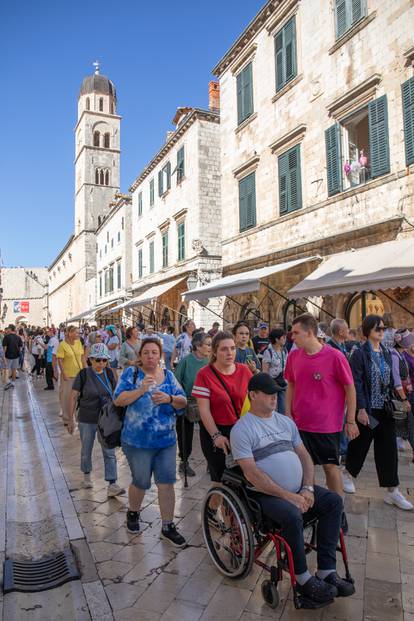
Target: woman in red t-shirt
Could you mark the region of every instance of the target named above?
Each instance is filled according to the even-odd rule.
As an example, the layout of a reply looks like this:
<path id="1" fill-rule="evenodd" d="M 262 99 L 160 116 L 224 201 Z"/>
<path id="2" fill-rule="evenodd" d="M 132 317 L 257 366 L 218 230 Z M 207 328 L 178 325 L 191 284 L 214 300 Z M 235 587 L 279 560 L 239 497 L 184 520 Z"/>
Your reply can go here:
<path id="1" fill-rule="evenodd" d="M 220 332 L 213 338 L 211 360 L 210 364 L 200 370 L 197 375 L 191 395 L 197 399 L 201 418 L 200 427 L 200 440 L 202 451 L 208 463 L 211 481 L 220 482 L 225 466 L 225 456 L 230 450 L 229 436 L 232 428 L 239 418 L 247 392 L 248 384 L 252 374 L 249 368 L 243 364 L 235 363 L 236 349 L 233 335 L 229 332 Z"/>

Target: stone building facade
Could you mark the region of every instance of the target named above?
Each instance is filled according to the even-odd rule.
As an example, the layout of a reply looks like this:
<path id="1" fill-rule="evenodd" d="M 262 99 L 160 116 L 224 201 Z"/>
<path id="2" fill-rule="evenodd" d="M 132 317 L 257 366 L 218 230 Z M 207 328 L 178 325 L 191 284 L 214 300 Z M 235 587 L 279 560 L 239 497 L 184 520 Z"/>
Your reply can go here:
<path id="1" fill-rule="evenodd" d="M 96 243 L 95 232 L 110 209 L 110 204 L 120 186 L 120 118 L 116 112 L 117 99 L 114 85 L 108 78 L 100 74 L 98 66 L 94 75 L 85 77 L 81 86 L 78 102 L 78 119 L 75 129 L 75 212 L 74 232 L 63 249 L 49 267 L 49 301 L 50 321 L 55 324 L 66 321 L 91 308 L 96 304 Z"/>
<path id="2" fill-rule="evenodd" d="M 217 317 L 214 313 L 219 310 L 219 304 L 213 301 L 208 310 L 196 303 L 185 304 L 181 298 L 181 293 L 187 290 L 187 280 L 190 275 L 196 284 L 208 283 L 221 275 L 221 231 L 220 170 L 219 97 L 218 84 L 213 82 L 210 86 L 210 109 L 179 108 L 174 119 L 175 131 L 168 133 L 166 142 L 130 187 L 132 198 L 132 296 L 138 296 L 156 286 L 161 286 L 163 293 L 158 293 L 153 299 L 137 309 L 145 322 L 154 323 L 157 327 L 168 324 L 179 327 L 187 316 L 193 318 L 197 324 L 209 327 Z"/>
<path id="3" fill-rule="evenodd" d="M 414 6 L 405 0 L 318 1 L 314 0 L 271 0 L 265 5 L 213 70 L 220 81 L 221 115 L 221 162 L 223 207 L 222 230 L 222 258 L 224 275 L 304 257 L 319 255 L 323 258 L 339 252 L 413 235 L 414 209 L 414 101 L 413 42 Z M 237 305 L 227 299 L 225 317 L 232 323 L 260 305 L 260 315 L 275 325 L 287 323 L 295 312 L 295 304 L 287 299 L 287 291 L 316 268 L 315 262 L 309 262 L 295 270 L 271 278 L 269 282 L 282 296 L 263 288 L 257 294 L 239 295 Z M 355 325 L 361 321 L 361 297 L 351 295 L 329 296 L 319 301 L 333 315 L 346 317 Z M 413 318 L 381 294 L 368 292 L 368 302 L 394 313 L 398 322 L 413 324 Z M 403 306 L 414 308 L 414 293 L 410 290 L 402 293 Z M 327 315 L 317 312 L 325 320 Z"/>
<path id="4" fill-rule="evenodd" d="M 118 302 L 122 301 L 130 295 L 132 272 L 131 206 L 131 199 L 130 195 L 116 194 L 117 199 L 110 203 L 110 210 L 96 231 L 97 275 L 96 286 L 97 290 L 96 299 L 98 308 L 105 303 L 111 306 Z"/>
<path id="5" fill-rule="evenodd" d="M 47 268 L 31 267 L 12 267 L 8 268 L 2 267 L 0 271 L 0 327 L 4 327 L 10 324 L 15 324 L 23 323 L 27 325 L 42 326 L 47 323 L 48 310 L 47 303 L 48 273 Z"/>

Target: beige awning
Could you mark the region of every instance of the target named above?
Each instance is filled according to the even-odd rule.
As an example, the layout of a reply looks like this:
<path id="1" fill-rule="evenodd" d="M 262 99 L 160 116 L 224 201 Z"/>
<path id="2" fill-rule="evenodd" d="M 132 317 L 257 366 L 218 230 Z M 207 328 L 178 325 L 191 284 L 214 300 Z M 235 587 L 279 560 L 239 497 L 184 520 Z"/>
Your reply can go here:
<path id="1" fill-rule="evenodd" d="M 135 306 L 144 305 L 150 303 L 177 285 L 185 279 L 185 276 L 177 279 L 155 285 L 149 288 L 138 296 L 123 304 L 123 308 L 130 308 Z"/>
<path id="2" fill-rule="evenodd" d="M 331 295 L 341 293 L 349 293 L 409 286 L 414 286 L 414 238 L 391 241 L 356 250 L 339 253 L 328 258 L 312 273 L 288 292 L 288 296 L 295 299 L 303 297 Z"/>
<path id="3" fill-rule="evenodd" d="M 267 277 L 290 269 L 304 263 L 322 259 L 318 256 L 308 257 L 244 272 L 221 278 L 214 281 L 208 285 L 187 291 L 182 294 L 182 298 L 187 301 L 196 300 L 204 300 L 217 297 L 225 296 L 229 296 L 256 291 L 260 289 L 261 280 Z"/>

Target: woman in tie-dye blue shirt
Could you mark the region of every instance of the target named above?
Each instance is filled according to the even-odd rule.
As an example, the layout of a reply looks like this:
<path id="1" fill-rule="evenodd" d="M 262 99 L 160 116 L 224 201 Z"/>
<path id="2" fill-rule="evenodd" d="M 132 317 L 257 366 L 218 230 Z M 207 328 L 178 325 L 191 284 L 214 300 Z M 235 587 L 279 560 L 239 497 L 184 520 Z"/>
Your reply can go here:
<path id="1" fill-rule="evenodd" d="M 127 529 L 134 534 L 139 533 L 139 512 L 146 490 L 150 488 L 152 475 L 158 488 L 159 501 L 162 520 L 161 537 L 178 547 L 185 546 L 185 540 L 177 531 L 173 522 L 175 498 L 173 485 L 176 479 L 176 435 L 175 431 L 176 417 L 186 405 L 187 401 L 184 391 L 171 371 L 162 369 L 160 365 L 162 346 L 160 338 L 146 338 L 141 345 L 139 355 L 141 366 L 138 371 L 131 367 L 124 370 L 114 394 L 116 405 L 127 407 L 121 439 L 122 448 L 127 458 L 132 473 L 132 482 L 129 488 L 129 509 L 127 513 Z"/>

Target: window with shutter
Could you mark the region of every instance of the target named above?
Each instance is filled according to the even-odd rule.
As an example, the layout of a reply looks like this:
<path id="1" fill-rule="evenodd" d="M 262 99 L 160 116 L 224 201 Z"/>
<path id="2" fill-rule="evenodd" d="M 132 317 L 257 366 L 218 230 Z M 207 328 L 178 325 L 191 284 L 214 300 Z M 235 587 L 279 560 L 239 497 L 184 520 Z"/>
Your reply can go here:
<path id="1" fill-rule="evenodd" d="M 122 282 L 121 271 L 121 263 L 118 263 L 117 266 L 117 288 L 120 289 L 121 289 Z"/>
<path id="2" fill-rule="evenodd" d="M 296 40 L 296 25 L 295 16 L 293 16 L 279 32 L 275 36 L 275 54 L 276 76 L 276 91 L 280 90 L 297 75 L 297 63 Z"/>
<path id="3" fill-rule="evenodd" d="M 163 170 L 164 170 L 165 177 L 166 183 L 166 188 L 168 191 L 171 187 L 171 163 L 169 162 L 168 161 Z"/>
<path id="4" fill-rule="evenodd" d="M 334 8 L 336 37 L 338 39 L 342 36 L 354 25 L 367 15 L 367 4 L 366 0 L 335 0 Z"/>
<path id="5" fill-rule="evenodd" d="M 334 195 L 342 191 L 342 180 L 341 157 L 341 148 L 340 127 L 338 123 L 325 130 L 326 155 L 327 163 L 327 176 L 328 196 Z"/>
<path id="6" fill-rule="evenodd" d="M 181 182 L 184 177 L 185 172 L 184 163 L 184 146 L 182 146 L 177 152 L 177 185 Z"/>
<path id="7" fill-rule="evenodd" d="M 154 184 L 154 179 L 152 179 L 151 178 L 149 187 L 150 193 L 150 206 L 152 207 L 154 204 L 155 199 Z"/>
<path id="8" fill-rule="evenodd" d="M 158 195 L 161 196 L 163 195 L 163 173 L 161 169 L 158 173 Z"/>
<path id="9" fill-rule="evenodd" d="M 149 245 L 149 270 L 151 274 L 154 273 L 154 241 L 151 241 Z"/>
<path id="10" fill-rule="evenodd" d="M 256 226 L 256 206 L 255 183 L 255 174 L 254 172 L 239 181 L 239 208 L 240 232 Z"/>
<path id="11" fill-rule="evenodd" d="M 405 150 L 406 164 L 408 166 L 414 163 L 414 77 L 412 77 L 402 84 L 403 123 L 404 127 Z"/>
<path id="12" fill-rule="evenodd" d="M 177 228 L 178 248 L 178 261 L 183 261 L 185 258 L 185 224 L 186 223 L 183 222 L 179 223 Z"/>
<path id="13" fill-rule="evenodd" d="M 168 267 L 168 232 L 167 232 L 162 235 L 162 266 L 163 268 Z"/>
<path id="14" fill-rule="evenodd" d="M 278 157 L 279 183 L 279 205 L 280 215 L 302 208 L 301 178 L 300 159 L 300 146 L 298 145 Z"/>
<path id="15" fill-rule="evenodd" d="M 139 192 L 138 197 L 138 217 L 141 217 L 143 212 L 143 199 L 142 192 Z"/>
<path id="16" fill-rule="evenodd" d="M 143 274 L 143 253 L 142 248 L 139 248 L 138 253 L 138 278 L 142 278 Z"/>
<path id="17" fill-rule="evenodd" d="M 368 104 L 369 126 L 370 157 L 371 163 L 371 177 L 374 178 L 390 172 L 389 141 L 388 130 L 387 98 L 386 95 L 372 101 Z"/>
<path id="18" fill-rule="evenodd" d="M 238 120 L 238 124 L 240 124 L 253 114 L 253 86 L 252 67 L 252 63 L 249 63 L 237 76 L 237 100 Z"/>

